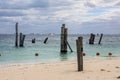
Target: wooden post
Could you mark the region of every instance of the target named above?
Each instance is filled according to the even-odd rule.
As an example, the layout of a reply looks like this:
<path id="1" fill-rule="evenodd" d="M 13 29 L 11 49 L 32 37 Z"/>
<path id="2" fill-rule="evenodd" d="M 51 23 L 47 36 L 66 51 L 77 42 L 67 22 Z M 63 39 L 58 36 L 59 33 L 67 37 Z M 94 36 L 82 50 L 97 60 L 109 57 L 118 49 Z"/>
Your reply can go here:
<path id="1" fill-rule="evenodd" d="M 19 46 L 22 47 L 24 46 L 25 34 L 24 36 L 21 32 L 20 35 Z"/>
<path id="2" fill-rule="evenodd" d="M 67 42 L 66 44 L 67 40 L 67 35 L 68 37 L 67 32 L 67 28 L 65 28 L 64 31 L 64 51 L 67 52 Z"/>
<path id="3" fill-rule="evenodd" d="M 65 24 L 62 24 L 61 31 L 61 52 L 67 52 L 67 45 L 66 40 L 67 42 L 67 28 L 65 28 Z"/>
<path id="4" fill-rule="evenodd" d="M 71 47 L 68 42 L 69 41 L 66 41 L 68 46 L 71 51 L 72 53 L 73 51 Z"/>
<path id="5" fill-rule="evenodd" d="M 99 41 L 98 45 L 99 43 L 100 45 L 103 35 L 103 34 L 101 34 Z"/>
<path id="6" fill-rule="evenodd" d="M 32 43 L 35 43 L 35 39 L 36 38 L 32 39 Z"/>
<path id="7" fill-rule="evenodd" d="M 77 59 L 78 67 L 78 71 L 83 71 L 83 54 L 82 56 L 83 48 L 83 41 L 82 43 L 83 39 L 82 37 L 78 37 L 78 40 L 76 40 L 77 52 Z"/>
<path id="8" fill-rule="evenodd" d="M 16 23 L 15 28 L 16 33 L 15 34 L 16 39 L 15 40 L 15 47 L 18 47 L 18 23 Z"/>
<path id="9" fill-rule="evenodd" d="M 22 46 L 24 46 L 25 35 L 23 35 L 22 38 Z"/>
<path id="10" fill-rule="evenodd" d="M 95 34 L 92 34 L 92 32 L 89 40 L 89 44 L 94 44 Z"/>
<path id="11" fill-rule="evenodd" d="M 20 37 L 19 40 L 20 38 L 19 42 L 19 46 L 22 47 L 22 35 L 23 37 L 22 33 L 20 33 Z"/>
<path id="12" fill-rule="evenodd" d="M 65 24 L 63 24 L 61 28 L 61 52 L 65 51 L 64 50 L 64 32 Z"/>
<path id="13" fill-rule="evenodd" d="M 46 43 L 48 39 L 48 38 L 49 37 L 45 38 L 44 43 L 45 45 Z"/>

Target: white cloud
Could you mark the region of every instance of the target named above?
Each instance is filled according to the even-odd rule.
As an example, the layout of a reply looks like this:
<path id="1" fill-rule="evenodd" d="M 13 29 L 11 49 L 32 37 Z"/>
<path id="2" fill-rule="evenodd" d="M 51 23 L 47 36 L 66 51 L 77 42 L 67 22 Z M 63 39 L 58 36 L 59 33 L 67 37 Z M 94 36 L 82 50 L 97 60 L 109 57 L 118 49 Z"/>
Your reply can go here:
<path id="1" fill-rule="evenodd" d="M 93 5 L 97 7 L 103 7 L 114 6 L 120 2 L 120 0 L 88 0 L 90 1 L 86 0 L 86 3 L 88 3 L 88 5 L 90 8 L 91 6 L 90 7 L 89 5 Z M 87 5 L 87 4 L 86 4 L 86 5 Z"/>
<path id="2" fill-rule="evenodd" d="M 99 20 L 111 20 L 111 17 L 118 16 L 120 15 L 115 14 L 115 13 L 120 11 L 119 8 L 114 8 L 116 4 L 120 2 L 119 0 L 106 0 L 108 1 L 104 0 L 83 0 L 85 1 L 81 0 L 68 0 L 66 1 L 60 0 L 60 3 L 58 0 L 56 4 L 58 5 L 57 7 L 53 6 L 52 8 L 55 10 L 50 14 L 54 14 L 52 16 L 53 20 L 64 20 L 66 22 L 76 22 L 80 23 L 85 22 L 91 22 L 98 19 Z M 101 12 L 99 15 L 90 15 L 89 11 L 96 9 L 97 8 L 99 9 L 104 8 L 102 9 L 106 8 L 106 11 Z M 57 3 L 65 4 L 68 1 L 69 4 L 64 5 L 64 6 Z M 54 4 L 53 0 L 52 2 L 51 0 L 51 7 L 53 3 Z"/>

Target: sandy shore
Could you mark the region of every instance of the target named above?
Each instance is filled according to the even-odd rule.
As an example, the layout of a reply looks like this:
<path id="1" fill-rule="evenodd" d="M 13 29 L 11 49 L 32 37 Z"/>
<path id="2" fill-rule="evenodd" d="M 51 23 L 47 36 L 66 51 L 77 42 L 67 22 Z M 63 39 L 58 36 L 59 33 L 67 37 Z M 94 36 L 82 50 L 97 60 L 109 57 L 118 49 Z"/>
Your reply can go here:
<path id="1" fill-rule="evenodd" d="M 20 64 L 4 65 L 0 65 L 0 80 L 120 80 L 120 57 L 113 57 L 111 58 L 97 58 L 85 59 L 84 62 L 84 71 L 82 72 L 77 72 L 77 65 L 76 60 L 68 61 L 51 62 L 40 63 L 24 64 Z"/>

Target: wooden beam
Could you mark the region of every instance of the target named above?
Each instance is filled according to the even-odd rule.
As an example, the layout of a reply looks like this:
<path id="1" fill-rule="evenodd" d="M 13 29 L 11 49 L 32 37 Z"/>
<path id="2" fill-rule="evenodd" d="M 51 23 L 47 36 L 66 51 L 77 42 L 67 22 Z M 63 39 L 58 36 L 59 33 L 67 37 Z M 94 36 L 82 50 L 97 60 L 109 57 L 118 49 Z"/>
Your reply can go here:
<path id="1" fill-rule="evenodd" d="M 77 52 L 77 59 L 78 67 L 78 71 L 83 71 L 83 57 L 82 53 L 83 51 L 83 41 L 82 43 L 83 39 L 82 37 L 78 37 L 77 41 L 76 39 Z"/>
<path id="2" fill-rule="evenodd" d="M 15 26 L 15 32 L 16 30 L 15 35 L 15 47 L 18 47 L 18 23 L 16 23 Z"/>

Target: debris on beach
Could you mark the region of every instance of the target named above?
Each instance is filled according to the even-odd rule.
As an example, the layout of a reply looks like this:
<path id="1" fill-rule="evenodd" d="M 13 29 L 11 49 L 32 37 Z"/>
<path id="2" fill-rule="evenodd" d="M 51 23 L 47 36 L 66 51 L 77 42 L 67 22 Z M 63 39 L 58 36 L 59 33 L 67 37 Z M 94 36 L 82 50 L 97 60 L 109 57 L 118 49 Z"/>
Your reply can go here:
<path id="1" fill-rule="evenodd" d="M 110 72 L 112 71 L 108 71 L 106 72 Z"/>
<path id="2" fill-rule="evenodd" d="M 120 76 L 118 76 L 117 79 L 120 79 Z"/>
<path id="3" fill-rule="evenodd" d="M 120 68 L 119 66 L 114 67 L 116 68 Z"/>
<path id="4" fill-rule="evenodd" d="M 105 71 L 105 69 L 101 69 L 101 71 Z"/>

